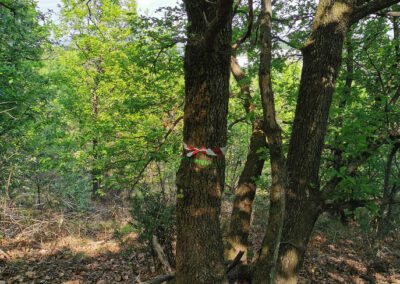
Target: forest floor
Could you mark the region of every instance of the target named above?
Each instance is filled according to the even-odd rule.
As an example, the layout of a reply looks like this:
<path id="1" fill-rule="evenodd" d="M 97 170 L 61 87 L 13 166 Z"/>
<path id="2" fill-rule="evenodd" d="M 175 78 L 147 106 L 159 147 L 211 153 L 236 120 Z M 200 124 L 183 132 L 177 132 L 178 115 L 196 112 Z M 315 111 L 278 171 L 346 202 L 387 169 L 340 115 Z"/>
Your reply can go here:
<path id="1" fill-rule="evenodd" d="M 138 283 L 157 274 L 151 259 L 143 250 L 144 246 L 137 241 L 138 235 L 127 228 L 128 210 L 112 210 L 103 208 L 91 213 L 64 213 L 51 210 L 37 210 L 7 207 L 3 206 L 0 210 L 0 284 L 11 283 L 94 283 L 98 284 L 115 283 Z M 356 225 L 341 227 L 336 224 L 334 228 L 330 225 L 317 227 L 308 248 L 304 267 L 301 272 L 301 283 L 400 283 L 400 232 L 389 234 L 384 240 L 374 244 L 370 234 L 361 232 Z M 256 248 L 261 236 L 257 232 L 253 234 L 253 243 Z"/>

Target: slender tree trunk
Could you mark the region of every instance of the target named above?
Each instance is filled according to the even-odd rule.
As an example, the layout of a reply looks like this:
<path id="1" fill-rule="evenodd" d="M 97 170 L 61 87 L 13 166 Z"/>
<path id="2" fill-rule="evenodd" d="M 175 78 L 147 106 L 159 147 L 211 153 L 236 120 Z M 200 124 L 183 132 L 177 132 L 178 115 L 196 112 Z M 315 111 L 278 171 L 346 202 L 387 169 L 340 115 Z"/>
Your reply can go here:
<path id="1" fill-rule="evenodd" d="M 225 257 L 228 260 L 233 260 L 240 251 L 244 252 L 242 260 L 245 264 L 247 261 L 248 240 L 250 228 L 250 223 L 253 203 L 256 191 L 256 180 L 260 177 L 265 160 L 261 158 L 261 154 L 258 150 L 267 146 L 265 133 L 261 127 L 262 121 L 258 118 L 253 124 L 252 134 L 250 140 L 250 148 L 244 168 L 239 179 L 239 182 L 235 192 L 232 214 L 230 220 Z"/>
<path id="2" fill-rule="evenodd" d="M 275 278 L 275 270 L 284 217 L 285 199 L 285 190 L 287 183 L 286 163 L 282 147 L 282 131 L 276 120 L 276 116 L 274 98 L 271 81 L 272 36 L 271 34 L 272 26 L 272 8 L 270 0 L 262 0 L 262 5 L 260 19 L 260 39 L 261 47 L 259 77 L 259 81 L 264 118 L 265 123 L 264 128 L 268 141 L 270 155 L 271 169 L 270 204 L 267 230 L 264 237 L 259 258 L 257 262 L 252 282 L 256 284 L 267 283 L 273 283 Z"/>
<path id="3" fill-rule="evenodd" d="M 100 178 L 101 172 L 98 167 L 97 163 L 99 157 L 97 152 L 98 144 L 98 140 L 95 135 L 92 140 L 92 145 L 93 157 L 91 174 L 92 176 L 92 199 L 95 200 L 98 195 L 98 190 L 100 189 L 100 185 L 101 181 Z M 98 111 L 99 100 L 98 96 L 96 93 L 98 83 L 97 82 L 97 77 L 96 75 L 95 82 L 95 87 L 94 87 L 90 89 L 91 96 L 93 123 L 96 123 L 98 118 L 98 114 L 99 110 Z M 101 72 L 100 68 L 98 68 L 99 73 Z"/>
<path id="4" fill-rule="evenodd" d="M 92 180 L 92 197 L 93 201 L 98 195 L 98 191 L 100 188 L 100 176 L 99 178 L 100 172 L 96 163 L 98 159 L 98 156 L 96 152 L 97 150 L 98 141 L 95 139 L 93 139 L 92 143 L 93 155 L 92 168 L 91 172 Z"/>
<path id="5" fill-rule="evenodd" d="M 252 126 L 252 133 L 250 139 L 250 147 L 245 164 L 244 168 L 240 176 L 234 199 L 232 213 L 231 215 L 225 252 L 225 258 L 232 261 L 240 251 L 244 252 L 242 259 L 243 263 L 247 263 L 247 258 L 248 240 L 250 228 L 250 223 L 253 203 L 256 191 L 256 181 L 261 175 L 265 160 L 259 150 L 267 146 L 265 133 L 262 127 L 263 123 L 261 119 L 256 119 Z M 247 114 L 256 108 L 250 101 L 251 97 L 250 90 L 248 83 L 243 83 L 243 79 L 245 79 L 245 75 L 238 64 L 235 57 L 231 57 L 231 71 L 241 89 L 241 93 L 248 98 L 243 105 Z"/>
<path id="6" fill-rule="evenodd" d="M 185 6 L 190 24 L 187 31 L 188 41 L 186 47 L 184 64 L 185 78 L 185 97 L 183 141 L 190 147 L 201 148 L 225 147 L 226 143 L 227 117 L 229 94 L 231 39 L 232 0 L 223 0 L 215 2 L 187 0 Z M 198 152 L 194 157 L 185 157 L 182 161 L 176 177 L 178 190 L 177 207 L 176 284 L 199 283 L 227 283 L 223 257 L 223 246 L 219 219 L 221 203 L 221 197 L 224 185 L 225 156 L 214 157 Z M 184 151 L 184 155 L 189 152 Z"/>
<path id="7" fill-rule="evenodd" d="M 37 184 L 37 205 L 40 206 L 41 204 L 41 189 L 40 184 L 38 179 Z"/>
<path id="8" fill-rule="evenodd" d="M 378 226 L 377 237 L 380 238 L 384 235 L 387 222 L 389 218 L 385 218 L 385 212 L 387 207 L 388 209 L 390 202 L 390 200 L 393 199 L 392 192 L 393 192 L 395 187 L 391 190 L 390 189 L 390 178 L 393 160 L 396 153 L 400 148 L 400 143 L 396 143 L 392 148 L 389 154 L 387 162 L 385 167 L 384 184 L 383 193 L 382 204 L 380 207 L 379 213 Z M 386 217 L 388 217 L 387 214 Z"/>
<path id="9" fill-rule="evenodd" d="M 347 47 L 346 48 L 347 52 L 347 56 L 345 61 L 346 63 L 346 76 L 345 85 L 344 96 L 341 100 L 339 104 L 339 108 L 344 108 L 346 105 L 347 100 L 350 98 L 354 74 L 354 52 L 353 45 L 351 37 L 351 34 L 349 34 L 347 40 L 346 38 L 346 43 Z"/>
<path id="10" fill-rule="evenodd" d="M 395 201 L 394 199 L 396 195 L 399 190 L 399 188 L 396 183 L 393 186 L 389 196 L 389 201 L 388 210 L 386 216 L 388 224 L 389 223 L 395 221 L 395 217 L 393 215 L 393 207 L 395 203 Z"/>
<path id="11" fill-rule="evenodd" d="M 13 173 L 13 167 L 10 171 L 6 186 L 5 187 L 5 192 L 6 198 L 9 198 L 9 190 L 11 183 L 11 181 Z"/>

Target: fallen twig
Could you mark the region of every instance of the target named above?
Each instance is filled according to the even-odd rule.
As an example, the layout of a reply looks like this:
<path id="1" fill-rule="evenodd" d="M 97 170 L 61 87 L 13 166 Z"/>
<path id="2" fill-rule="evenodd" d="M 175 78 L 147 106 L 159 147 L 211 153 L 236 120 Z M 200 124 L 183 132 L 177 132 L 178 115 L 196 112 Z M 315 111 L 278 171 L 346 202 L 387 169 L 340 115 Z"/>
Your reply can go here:
<path id="1" fill-rule="evenodd" d="M 156 252 L 158 257 L 161 262 L 162 265 L 165 272 L 172 272 L 172 270 L 170 264 L 169 264 L 165 254 L 155 235 L 153 235 L 152 240 L 153 247 Z"/>
<path id="2" fill-rule="evenodd" d="M 144 282 L 139 282 L 137 283 L 148 284 L 158 284 L 163 282 L 166 281 L 173 279 L 175 276 L 175 272 L 170 272 L 170 273 L 163 275 L 159 275 L 151 279 Z"/>

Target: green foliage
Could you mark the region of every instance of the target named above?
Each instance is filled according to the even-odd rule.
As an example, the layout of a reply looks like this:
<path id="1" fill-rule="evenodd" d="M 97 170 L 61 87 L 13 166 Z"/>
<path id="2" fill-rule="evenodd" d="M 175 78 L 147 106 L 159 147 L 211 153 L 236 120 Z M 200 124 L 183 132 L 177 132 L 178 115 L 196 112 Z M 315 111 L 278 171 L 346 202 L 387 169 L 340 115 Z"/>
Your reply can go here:
<path id="1" fill-rule="evenodd" d="M 145 188 L 143 188 L 132 197 L 132 207 L 131 214 L 134 221 L 132 225 L 139 232 L 139 236 L 138 240 L 146 244 L 148 249 L 152 249 L 152 236 L 155 235 L 159 240 L 161 244 L 171 243 L 174 235 L 175 215 L 175 205 L 168 203 L 164 195 L 160 192 Z"/>
<path id="2" fill-rule="evenodd" d="M 103 195 L 112 190 L 125 190 L 140 177 L 141 169 L 147 165 L 148 158 L 159 161 L 170 161 L 178 146 L 178 135 L 171 135 L 168 146 L 160 148 L 156 155 L 152 154 L 162 140 L 164 135 L 182 112 L 178 107 L 182 100 L 183 90 L 183 80 L 180 76 L 181 72 L 181 58 L 176 48 L 167 49 L 163 57 L 159 56 L 158 42 L 153 39 L 151 29 L 136 16 L 134 2 L 94 1 L 88 3 L 66 1 L 62 9 L 62 23 L 60 31 L 67 31 L 71 42 L 65 47 L 57 49 L 56 64 L 50 67 L 55 89 L 59 94 L 54 102 L 55 109 L 66 127 L 62 143 L 69 142 L 66 161 L 86 170 L 101 185 L 97 193 Z"/>
<path id="3" fill-rule="evenodd" d="M 91 197 L 102 194 L 104 200 L 133 196 L 132 214 L 143 241 L 149 243 L 154 233 L 165 243 L 174 220 L 173 205 L 158 191 L 175 194 L 175 174 L 181 160 L 182 123 L 174 124 L 183 114 L 184 81 L 183 74 L 183 47 L 187 22 L 183 6 L 162 8 L 163 17 L 137 16 L 135 0 L 62 1 L 60 21 L 53 25 L 52 36 L 58 43 L 49 44 L 49 24 L 46 16 L 37 12 L 35 2 L 30 0 L 2 1 L 0 10 L 0 192 L 22 204 L 56 206 L 64 209 L 81 211 L 90 209 L 93 205 Z M 365 20 L 352 30 L 343 53 L 344 65 L 339 74 L 336 91 L 331 109 L 320 172 L 322 189 L 333 177 L 342 180 L 329 197 L 337 202 L 365 200 L 369 218 L 375 218 L 378 213 L 377 202 L 382 197 L 385 165 L 392 141 L 386 136 L 387 141 L 377 149 L 370 146 L 386 135 L 388 129 L 399 125 L 400 108 L 389 103 L 395 95 L 400 81 L 398 74 L 398 39 L 393 38 L 393 20 L 383 17 L 374 17 Z M 274 1 L 273 13 L 273 37 L 272 80 L 278 121 L 283 131 L 283 147 L 286 155 L 294 116 L 301 70 L 301 55 L 299 49 L 307 37 L 316 3 L 312 1 L 294 2 Z M 249 84 L 255 109 L 248 113 L 243 109 L 244 98 L 240 93 L 240 87 L 232 80 L 229 105 L 226 165 L 226 183 L 229 187 L 228 194 L 232 195 L 241 173 L 248 153 L 252 122 L 262 116 L 258 86 L 259 30 L 253 27 L 253 33 L 237 50 L 237 57 L 248 59 L 242 67 L 246 75 L 244 83 Z M 257 181 L 257 186 L 262 189 L 255 202 L 255 211 L 265 212 L 270 168 L 267 162 L 263 174 Z M 233 37 L 235 42 L 246 33 L 248 7 L 242 2 L 234 18 Z M 369 158 L 360 165 L 356 174 L 349 174 L 346 162 L 362 158 L 368 154 Z M 354 71 L 349 75 L 346 69 L 349 45 L 353 47 Z M 399 170 L 394 168 L 388 185 L 399 184 Z M 258 18 L 259 2 L 255 2 L 254 20 Z M 263 149 L 263 158 L 269 159 L 269 149 Z M 345 83 L 350 75 L 353 81 L 350 87 Z M 192 161 L 208 166 L 206 162 L 195 159 Z M 93 181 L 97 181 L 100 185 L 96 190 Z M 175 197 L 182 198 L 182 192 L 177 192 Z"/>
<path id="4" fill-rule="evenodd" d="M 46 106 L 49 95 L 49 91 L 47 87 L 48 79 L 40 72 L 42 67 L 41 57 L 47 45 L 48 29 L 48 24 L 45 16 L 36 11 L 36 3 L 32 1 L 6 1 L 0 7 L 0 99 L 0 194 L 4 189 L 9 196 L 21 193 L 15 192 L 13 188 L 27 186 L 24 174 L 26 163 L 31 157 L 25 156 L 27 150 L 32 150 L 28 143 L 34 135 L 38 125 L 35 120 L 39 120 Z M 11 177 L 20 177 L 17 182 L 9 184 L 8 179 L 11 183 Z"/>

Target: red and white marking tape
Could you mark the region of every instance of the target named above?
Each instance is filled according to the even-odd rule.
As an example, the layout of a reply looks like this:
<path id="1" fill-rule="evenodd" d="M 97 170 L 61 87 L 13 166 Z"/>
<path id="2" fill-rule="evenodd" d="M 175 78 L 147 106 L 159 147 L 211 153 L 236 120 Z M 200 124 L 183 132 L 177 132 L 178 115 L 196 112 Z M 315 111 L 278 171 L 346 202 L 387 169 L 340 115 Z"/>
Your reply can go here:
<path id="1" fill-rule="evenodd" d="M 199 153 L 205 154 L 211 156 L 216 156 L 221 157 L 219 156 L 224 156 L 226 152 L 226 147 L 216 148 L 196 148 L 189 146 L 185 143 L 183 143 L 183 147 L 185 151 L 186 150 L 190 152 L 185 155 L 188 157 L 190 157 L 194 156 Z"/>

